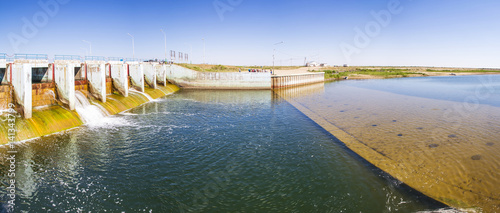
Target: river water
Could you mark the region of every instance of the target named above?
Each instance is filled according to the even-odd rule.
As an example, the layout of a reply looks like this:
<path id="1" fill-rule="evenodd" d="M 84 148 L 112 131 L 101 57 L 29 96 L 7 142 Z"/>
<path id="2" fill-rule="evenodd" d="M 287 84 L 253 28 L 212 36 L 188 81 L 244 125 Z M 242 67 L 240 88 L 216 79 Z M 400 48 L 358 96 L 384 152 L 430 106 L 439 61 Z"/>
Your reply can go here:
<path id="1" fill-rule="evenodd" d="M 368 129 L 386 125 L 377 115 L 365 122 L 351 122 L 342 113 L 356 118 L 366 115 L 349 113 L 366 110 L 372 114 L 385 115 L 378 107 L 385 102 L 372 101 L 370 97 L 383 94 L 390 98 L 404 98 L 430 102 L 462 100 L 459 95 L 452 97 L 435 93 L 428 97 L 427 87 L 415 92 L 409 84 L 424 79 L 446 82 L 455 80 L 423 78 L 417 79 L 362 81 L 348 81 L 315 85 L 293 90 L 293 95 L 269 91 L 210 91 L 184 90 L 117 115 L 106 117 L 71 130 L 17 144 L 16 193 L 15 212 L 76 212 L 81 211 L 106 212 L 415 212 L 447 209 L 444 205 L 416 191 L 385 173 L 349 149 L 340 141 L 292 104 L 300 103 L 312 109 L 325 107 L 336 108 L 326 112 L 316 111 L 325 115 L 336 115 L 330 118 L 348 133 L 358 135 L 358 127 Z M 0 163 L 0 174 L 2 178 L 1 199 L 4 211 L 6 207 L 8 179 L 7 172 L 9 164 L 4 160 Z M 477 151 L 463 158 L 470 159 L 471 155 L 481 155 L 479 162 L 497 162 L 490 154 Z M 391 123 L 406 122 L 405 118 L 396 116 L 401 108 L 395 108 L 394 117 L 387 117 Z M 499 103 L 491 100 L 497 93 L 485 99 L 484 106 L 496 109 Z M 453 92 L 468 94 L 470 90 L 463 86 Z M 500 144 L 494 141 L 486 147 L 496 151 Z M 0 150 L 3 160 L 7 157 L 7 148 L 3 146 Z M 494 128 L 498 127 L 498 120 L 487 120 Z M 398 129 L 395 134 L 411 134 Z M 386 82 L 401 86 L 385 87 Z M 417 118 L 414 125 L 424 125 Z M 464 134 L 455 133 L 458 139 Z M 409 130 L 414 126 L 403 125 Z M 407 120 L 415 118 L 411 113 Z"/>

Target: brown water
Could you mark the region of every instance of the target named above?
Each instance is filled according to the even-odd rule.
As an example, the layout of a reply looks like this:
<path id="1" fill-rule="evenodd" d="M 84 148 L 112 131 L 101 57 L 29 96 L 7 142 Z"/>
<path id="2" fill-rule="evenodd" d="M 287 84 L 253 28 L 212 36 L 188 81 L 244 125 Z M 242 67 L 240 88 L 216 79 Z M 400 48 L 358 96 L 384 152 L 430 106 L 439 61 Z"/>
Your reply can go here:
<path id="1" fill-rule="evenodd" d="M 355 81 L 332 82 L 323 86 L 311 86 L 279 90 L 275 92 L 343 142 L 352 150 L 376 166 L 412 187 L 433 198 L 454 207 L 487 212 L 500 212 L 500 202 L 500 76 L 470 76 L 466 77 L 439 77 L 411 79 Z"/>

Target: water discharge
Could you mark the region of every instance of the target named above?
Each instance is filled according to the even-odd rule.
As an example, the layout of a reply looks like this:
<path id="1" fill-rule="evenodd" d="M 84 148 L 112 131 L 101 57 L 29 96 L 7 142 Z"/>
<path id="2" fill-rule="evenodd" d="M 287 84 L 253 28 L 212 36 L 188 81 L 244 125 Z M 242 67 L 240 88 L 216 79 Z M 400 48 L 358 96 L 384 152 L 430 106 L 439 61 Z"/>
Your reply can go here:
<path id="1" fill-rule="evenodd" d="M 99 105 L 95 105 L 90 103 L 89 99 L 80 91 L 76 91 L 75 95 L 77 101 L 75 105 L 75 109 L 81 118 L 84 123 L 88 123 L 95 122 L 105 117 L 110 115 L 104 108 Z"/>
<path id="2" fill-rule="evenodd" d="M 129 90 L 129 92 L 141 94 L 145 96 L 149 101 L 153 101 L 154 99 L 148 94 L 144 92 L 141 92 L 132 88 Z"/>

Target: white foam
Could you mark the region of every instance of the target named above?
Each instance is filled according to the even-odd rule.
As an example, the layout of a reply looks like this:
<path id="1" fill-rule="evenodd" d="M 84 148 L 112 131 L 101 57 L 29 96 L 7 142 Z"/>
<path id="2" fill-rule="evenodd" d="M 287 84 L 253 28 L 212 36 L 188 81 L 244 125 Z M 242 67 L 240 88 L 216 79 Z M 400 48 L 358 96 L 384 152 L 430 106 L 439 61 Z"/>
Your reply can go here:
<path id="1" fill-rule="evenodd" d="M 142 92 L 139 91 L 132 88 L 128 90 L 130 91 L 128 92 L 138 93 L 144 95 L 149 101 L 153 101 L 154 99 L 146 93 Z"/>
<path id="2" fill-rule="evenodd" d="M 75 94 L 77 101 L 75 107 L 76 110 L 85 124 L 96 122 L 108 116 L 109 114 L 106 110 L 99 106 L 98 106 L 91 104 L 85 95 L 79 91 L 76 91 Z"/>

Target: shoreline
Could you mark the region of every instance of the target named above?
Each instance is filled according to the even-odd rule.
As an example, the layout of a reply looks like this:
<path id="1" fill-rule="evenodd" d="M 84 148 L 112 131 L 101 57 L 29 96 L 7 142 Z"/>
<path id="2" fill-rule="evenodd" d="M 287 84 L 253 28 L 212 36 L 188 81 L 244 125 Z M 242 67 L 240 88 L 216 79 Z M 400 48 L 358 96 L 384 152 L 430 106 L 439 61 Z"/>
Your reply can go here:
<path id="1" fill-rule="evenodd" d="M 403 78 L 418 77 L 429 77 L 450 76 L 461 76 L 482 75 L 500 75 L 500 72 L 465 72 L 459 73 L 461 72 L 453 73 L 456 75 L 451 75 L 450 73 L 440 72 L 422 72 L 427 75 L 416 75 L 412 74 L 407 76 L 392 76 L 388 77 L 372 75 L 354 74 L 348 75 L 348 79 L 329 78 L 325 78 L 325 83 L 326 81 L 347 80 L 361 80 L 380 79 Z"/>

